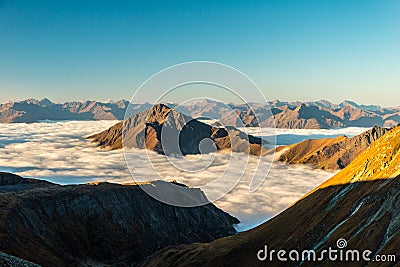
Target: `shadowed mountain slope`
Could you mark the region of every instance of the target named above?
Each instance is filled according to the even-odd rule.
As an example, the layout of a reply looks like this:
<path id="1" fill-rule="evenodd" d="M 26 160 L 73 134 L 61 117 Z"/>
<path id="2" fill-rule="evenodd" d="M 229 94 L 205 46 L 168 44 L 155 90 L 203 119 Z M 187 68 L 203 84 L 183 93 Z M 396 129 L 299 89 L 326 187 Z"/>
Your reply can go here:
<path id="1" fill-rule="evenodd" d="M 165 249 L 151 256 L 143 265 L 148 266 L 297 266 L 336 266 L 343 264 L 350 266 L 400 266 L 400 175 L 400 160 L 399 156 L 400 142 L 400 127 L 396 127 L 374 142 L 350 164 L 343 170 L 323 184 L 315 189 L 289 208 L 274 218 L 258 227 L 235 236 L 219 239 L 210 243 L 196 244 Z M 267 245 L 269 250 L 303 251 L 312 249 L 316 251 L 316 255 L 321 255 L 322 250 L 331 248 L 338 249 L 337 242 L 341 238 L 347 240 L 347 246 L 343 251 L 358 249 L 362 254 L 364 250 L 371 250 L 369 257 L 372 261 L 376 255 L 395 255 L 395 260 L 391 262 L 364 261 L 361 257 L 359 261 L 348 262 L 328 261 L 327 257 L 320 262 L 304 261 L 294 258 L 285 262 L 279 261 L 276 256 L 270 261 L 261 261 L 257 259 L 257 253 Z"/>
<path id="2" fill-rule="evenodd" d="M 218 238 L 236 233 L 233 225 L 239 223 L 237 219 L 217 208 L 212 204 L 191 208 L 174 207 L 160 202 L 147 195 L 138 185 L 122 185 L 102 183 L 62 186 L 34 179 L 26 179 L 7 173 L 0 173 L 0 251 L 46 266 L 129 266 L 160 249 L 170 245 L 186 244 L 197 242 L 208 242 Z M 187 188 L 186 193 L 175 197 L 196 199 L 206 197 L 199 189 Z M 170 183 L 160 181 L 142 185 L 150 187 L 155 191 L 159 187 L 168 186 Z"/>
<path id="3" fill-rule="evenodd" d="M 400 178 L 394 179 L 380 180 L 328 187 L 319 190 L 294 205 L 279 215 L 260 226 L 246 232 L 233 236 L 216 240 L 210 243 L 193 244 L 164 249 L 154 254 L 141 265 L 146 266 L 300 266 L 337 266 L 342 262 L 330 262 L 326 260 L 322 262 L 305 262 L 301 264 L 301 259 L 292 261 L 288 258 L 286 262 L 278 261 L 275 253 L 273 260 L 259 261 L 256 254 L 267 245 L 269 250 L 277 251 L 282 249 L 287 251 L 296 250 L 300 251 L 314 249 L 319 256 L 321 251 L 330 247 L 337 249 L 336 243 L 338 239 L 343 238 L 348 241 L 347 249 L 372 250 L 372 257 L 377 254 L 386 254 L 395 255 L 399 259 L 400 236 L 399 232 L 400 216 L 399 192 Z M 346 263 L 350 266 L 369 266 L 367 262 L 360 262 Z M 395 266 L 391 261 L 392 265 L 388 263 L 383 266 Z M 370 266 L 378 266 L 371 261 Z"/>

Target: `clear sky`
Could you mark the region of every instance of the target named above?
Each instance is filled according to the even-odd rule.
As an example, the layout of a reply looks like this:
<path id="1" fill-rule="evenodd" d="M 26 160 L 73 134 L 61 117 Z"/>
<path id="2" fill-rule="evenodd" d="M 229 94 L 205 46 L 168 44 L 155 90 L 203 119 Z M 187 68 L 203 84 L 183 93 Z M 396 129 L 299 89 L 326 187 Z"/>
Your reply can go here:
<path id="1" fill-rule="evenodd" d="M 284 0 L 266 1 L 118 1 L 84 0 L 78 1 L 0 0 L 0 101 L 47 97 L 55 101 L 92 99 L 96 100 L 130 98 L 137 87 L 154 73 L 168 66 L 187 61 L 200 60 L 216 61 L 233 66 L 250 76 L 261 88 L 268 99 L 293 100 L 311 100 L 326 99 L 337 103 L 347 99 L 366 104 L 379 104 L 387 106 L 400 106 L 400 1 L 372 0 L 306 0 L 288 1 Z"/>

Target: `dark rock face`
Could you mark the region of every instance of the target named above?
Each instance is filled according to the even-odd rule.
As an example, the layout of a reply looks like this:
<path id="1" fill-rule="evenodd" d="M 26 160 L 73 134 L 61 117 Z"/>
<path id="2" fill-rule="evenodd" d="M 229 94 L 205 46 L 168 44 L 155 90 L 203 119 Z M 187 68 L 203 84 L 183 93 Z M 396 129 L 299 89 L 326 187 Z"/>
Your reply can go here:
<path id="1" fill-rule="evenodd" d="M 342 136 L 334 138 L 316 139 L 307 140 L 287 147 L 287 150 L 280 155 L 279 160 L 285 162 L 292 164 L 307 164 L 315 166 L 313 167 L 329 170 L 336 170 L 345 168 L 349 164 L 359 155 L 369 147 L 371 143 L 377 140 L 389 131 L 389 129 L 378 127 L 373 127 L 373 128 L 359 135 L 349 138 Z"/>
<path id="2" fill-rule="evenodd" d="M 32 179 L 27 179 L 1 172 L 0 199 L 0 251 L 46 266 L 130 266 L 158 250 L 171 245 L 188 244 L 196 242 L 207 242 L 236 233 L 233 225 L 238 223 L 237 219 L 210 204 L 193 208 L 181 208 L 164 204 L 147 195 L 138 185 L 120 185 L 106 183 L 62 186 Z M 188 188 L 187 194 L 180 197 L 205 197 L 201 190 Z M 168 183 L 160 181 L 145 185 L 154 188 Z"/>
<path id="3" fill-rule="evenodd" d="M 113 126 L 107 130 L 97 134 L 87 137 L 101 146 L 113 149 L 120 149 L 125 146 L 126 147 L 144 148 L 168 155 L 173 154 L 199 154 L 201 141 L 209 138 L 214 144 L 216 150 L 220 150 L 229 149 L 235 152 L 244 152 L 259 155 L 263 153 L 263 139 L 246 134 L 233 127 L 217 128 L 201 122 L 174 110 L 162 104 L 157 104 L 148 110 L 134 115 L 128 119 Z"/>
<path id="4" fill-rule="evenodd" d="M 0 252 L 0 266 L 3 267 L 40 267 L 39 265 L 29 262 L 13 256 Z"/>
<path id="5" fill-rule="evenodd" d="M 28 100 L 12 103 L 0 104 L 0 123 L 23 122 L 36 122 L 42 120 L 122 120 L 129 102 L 124 99 L 114 103 L 104 103 L 95 101 L 73 102 L 68 102 L 61 104 L 54 103 L 47 99 L 40 100 L 28 99 Z M 131 108 L 140 112 L 152 106 L 147 103 L 142 104 L 132 104 Z"/>
<path id="6" fill-rule="evenodd" d="M 397 262 L 386 262 L 384 266 L 398 266 L 400 258 L 400 199 L 400 176 L 394 179 L 380 180 L 333 186 L 320 189 L 297 203 L 279 215 L 260 226 L 249 231 L 241 233 L 235 236 L 219 239 L 210 243 L 206 243 L 187 245 L 161 250 L 144 262 L 142 266 L 299 266 L 302 261 L 278 261 L 275 253 L 273 260 L 259 261 L 256 253 L 267 245 L 269 250 L 284 250 L 288 252 L 292 250 L 300 251 L 314 249 L 319 256 L 321 251 L 330 247 L 337 249 L 337 240 L 343 238 L 348 241 L 346 249 L 363 251 L 372 250 L 371 259 L 377 254 L 386 255 L 396 255 Z M 338 266 L 344 262 L 325 261 L 319 262 L 305 262 L 300 266 Z M 366 266 L 367 262 L 363 261 L 360 254 L 361 262 L 347 262 L 345 266 Z"/>

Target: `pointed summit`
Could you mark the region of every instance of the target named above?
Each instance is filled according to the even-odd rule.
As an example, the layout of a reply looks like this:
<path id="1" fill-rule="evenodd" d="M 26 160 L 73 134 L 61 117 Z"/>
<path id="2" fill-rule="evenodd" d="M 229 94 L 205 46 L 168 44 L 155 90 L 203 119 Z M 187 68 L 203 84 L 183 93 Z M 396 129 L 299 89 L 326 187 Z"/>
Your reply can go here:
<path id="1" fill-rule="evenodd" d="M 171 112 L 172 108 L 169 107 L 164 104 L 160 103 L 156 104 L 151 108 L 147 111 L 147 115 L 146 122 L 148 123 L 152 123 L 156 122 L 160 124 L 164 122 L 167 118 L 168 114 Z"/>
<path id="2" fill-rule="evenodd" d="M 53 104 L 53 102 L 47 98 L 45 98 L 41 99 L 38 103 L 40 106 L 44 107 L 49 106 Z"/>

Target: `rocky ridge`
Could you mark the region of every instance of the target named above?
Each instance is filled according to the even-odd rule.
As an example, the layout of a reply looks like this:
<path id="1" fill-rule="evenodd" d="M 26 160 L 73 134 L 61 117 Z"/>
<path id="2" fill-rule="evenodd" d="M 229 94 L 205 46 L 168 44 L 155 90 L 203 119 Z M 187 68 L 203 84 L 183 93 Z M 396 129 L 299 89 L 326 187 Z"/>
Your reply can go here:
<path id="1" fill-rule="evenodd" d="M 280 153 L 279 160 L 291 164 L 307 164 L 325 170 L 337 170 L 345 168 L 349 164 L 359 155 L 364 151 L 375 141 L 387 133 L 389 129 L 378 127 L 373 127 L 373 128 L 359 135 L 349 138 L 345 136 L 340 136 L 335 138 L 313 139 L 309 139 L 299 143 L 284 147 L 279 147 Z"/>
<path id="2" fill-rule="evenodd" d="M 167 246 L 200 242 L 208 242 L 218 238 L 236 233 L 233 225 L 239 223 L 237 219 L 217 208 L 212 204 L 191 208 L 183 208 L 172 206 L 159 202 L 148 195 L 137 185 L 124 185 L 101 183 L 62 186 L 34 179 L 25 179 L 9 173 L 0 173 L 0 251 L 45 266 L 130 266 L 158 250 Z M 204 194 L 198 189 L 187 188 L 186 193 L 176 197 L 187 198 L 205 198 Z M 157 191 L 157 187 L 169 185 L 165 182 L 157 181 L 140 186 L 148 186 Z"/>
<path id="3" fill-rule="evenodd" d="M 328 187 L 326 186 L 373 180 L 393 178 L 400 175 L 400 126 L 399 126 L 392 129 L 376 141 L 374 142 L 362 153 L 345 168 L 333 177 L 322 184 L 319 188 Z"/>

